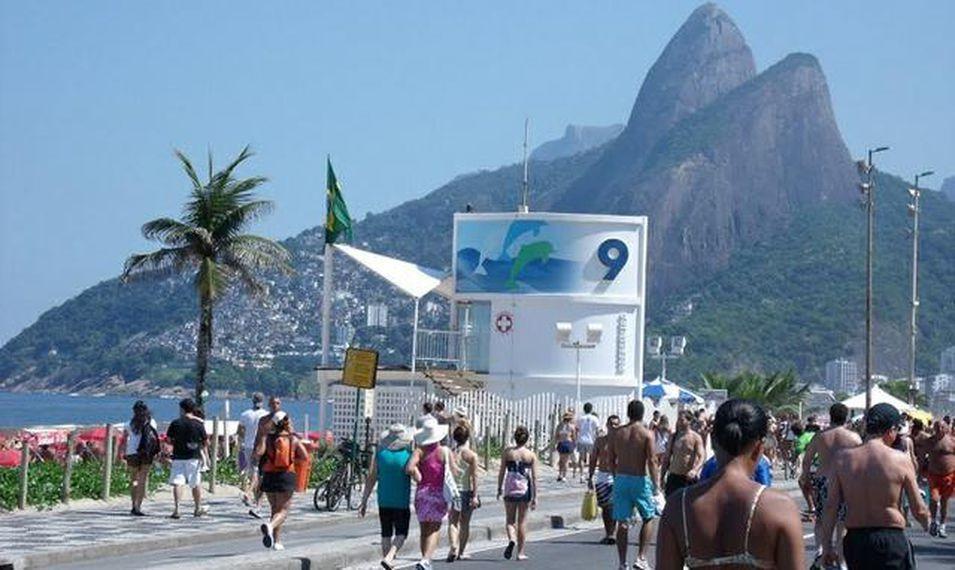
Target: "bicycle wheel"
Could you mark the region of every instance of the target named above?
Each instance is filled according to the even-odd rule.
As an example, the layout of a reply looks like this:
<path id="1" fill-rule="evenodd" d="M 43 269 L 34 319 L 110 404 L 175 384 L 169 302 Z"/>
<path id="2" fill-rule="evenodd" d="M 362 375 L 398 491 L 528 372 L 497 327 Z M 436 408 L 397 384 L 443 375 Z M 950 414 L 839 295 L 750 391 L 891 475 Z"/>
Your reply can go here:
<path id="1" fill-rule="evenodd" d="M 326 485 L 326 506 L 329 511 L 337 511 L 344 496 L 346 489 L 346 474 L 344 470 L 340 470 L 335 472 Z"/>
<path id="2" fill-rule="evenodd" d="M 313 499 L 313 505 L 316 510 L 321 510 L 326 508 L 326 492 L 328 481 L 327 479 L 318 484 L 314 490 Z"/>
<path id="3" fill-rule="evenodd" d="M 355 473 L 352 478 L 349 484 L 346 492 L 347 502 L 347 508 L 350 510 L 356 510 L 360 507 L 363 490 L 364 479 L 362 478 L 361 473 Z"/>

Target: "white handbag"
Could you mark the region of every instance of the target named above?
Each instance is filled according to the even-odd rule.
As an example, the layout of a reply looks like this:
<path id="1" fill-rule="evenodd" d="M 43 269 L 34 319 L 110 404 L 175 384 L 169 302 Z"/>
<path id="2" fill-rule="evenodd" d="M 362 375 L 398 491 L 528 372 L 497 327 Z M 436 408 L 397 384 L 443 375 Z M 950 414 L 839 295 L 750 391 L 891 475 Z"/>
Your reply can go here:
<path id="1" fill-rule="evenodd" d="M 443 493 L 443 497 L 446 503 L 450 506 L 454 506 L 456 510 L 460 510 L 460 493 L 449 463 L 453 460 L 453 455 L 451 451 L 446 448 L 441 448 L 444 452 L 444 470 Z"/>

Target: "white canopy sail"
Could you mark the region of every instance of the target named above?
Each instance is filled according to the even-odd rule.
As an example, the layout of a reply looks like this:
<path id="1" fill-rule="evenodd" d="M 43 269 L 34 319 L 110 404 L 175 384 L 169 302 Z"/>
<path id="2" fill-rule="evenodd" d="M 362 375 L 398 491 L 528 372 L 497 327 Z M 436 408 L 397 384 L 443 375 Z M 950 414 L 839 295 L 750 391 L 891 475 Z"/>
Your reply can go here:
<path id="1" fill-rule="evenodd" d="M 333 244 L 333 248 L 340 251 L 370 270 L 413 298 L 418 299 L 430 292 L 434 291 L 445 296 L 450 296 L 450 288 L 440 287 L 447 277 L 445 272 L 387 256 L 367 251 L 343 244 Z"/>

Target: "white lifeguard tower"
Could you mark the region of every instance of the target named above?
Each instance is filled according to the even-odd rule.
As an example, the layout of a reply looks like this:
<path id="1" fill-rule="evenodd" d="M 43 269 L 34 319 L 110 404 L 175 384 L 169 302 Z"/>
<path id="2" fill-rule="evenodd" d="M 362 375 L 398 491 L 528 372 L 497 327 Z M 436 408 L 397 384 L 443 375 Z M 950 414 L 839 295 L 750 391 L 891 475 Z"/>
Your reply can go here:
<path id="1" fill-rule="evenodd" d="M 646 284 L 647 221 L 645 217 L 516 212 L 508 213 L 464 213 L 454 215 L 452 287 L 452 327 L 458 339 L 456 367 L 483 377 L 488 390 L 516 397 L 542 392 L 575 393 L 579 382 L 584 397 L 630 393 L 642 385 Z M 422 362 L 438 356 L 430 351 L 429 331 L 419 331 L 418 344 Z"/>

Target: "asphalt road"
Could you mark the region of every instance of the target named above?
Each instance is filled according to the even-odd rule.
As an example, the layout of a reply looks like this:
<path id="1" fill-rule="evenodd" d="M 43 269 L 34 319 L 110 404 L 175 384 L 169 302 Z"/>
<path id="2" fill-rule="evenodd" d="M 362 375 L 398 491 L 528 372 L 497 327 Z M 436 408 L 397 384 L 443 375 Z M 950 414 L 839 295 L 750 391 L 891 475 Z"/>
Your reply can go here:
<path id="1" fill-rule="evenodd" d="M 526 548 L 529 560 L 519 563 L 518 567 L 526 570 L 539 569 L 543 570 L 572 569 L 588 570 L 617 568 L 616 547 L 596 544 L 603 536 L 603 530 L 571 531 L 551 531 L 533 536 Z M 955 536 L 945 540 L 932 538 L 925 531 L 909 531 L 909 536 L 915 547 L 919 570 L 950 570 L 955 567 Z M 461 570 L 500 569 L 505 562 L 502 555 L 504 544 L 487 545 L 482 543 L 473 553 L 473 559 L 448 564 L 442 561 L 435 561 L 434 567 Z M 811 562 L 814 552 L 811 535 L 806 539 L 807 549 L 807 563 Z M 409 563 L 402 568 L 413 568 L 414 564 L 406 551 L 404 559 Z M 636 547 L 635 542 L 629 551 L 630 563 L 635 556 Z M 804 536 L 812 534 L 812 528 L 808 525 L 804 525 Z M 649 559 L 653 564 L 653 543 Z M 438 554 L 445 555 L 447 549 L 441 549 Z"/>

